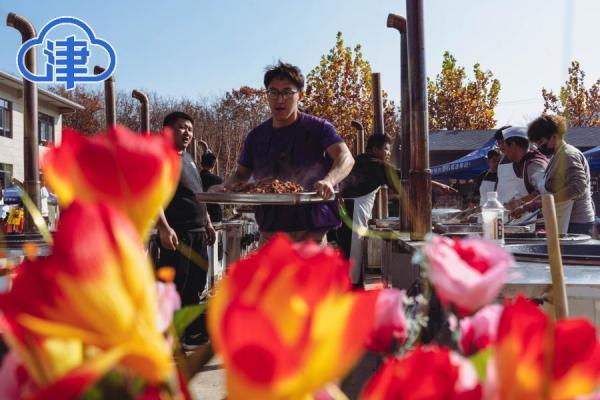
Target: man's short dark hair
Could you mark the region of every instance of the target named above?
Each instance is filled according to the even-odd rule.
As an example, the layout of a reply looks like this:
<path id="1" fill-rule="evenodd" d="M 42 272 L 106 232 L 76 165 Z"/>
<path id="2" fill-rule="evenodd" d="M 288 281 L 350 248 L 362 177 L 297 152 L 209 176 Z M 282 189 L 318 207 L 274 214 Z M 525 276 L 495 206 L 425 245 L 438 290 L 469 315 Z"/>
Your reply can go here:
<path id="1" fill-rule="evenodd" d="M 391 139 L 388 135 L 382 134 L 374 134 L 368 138 L 366 146 L 366 151 L 371 150 L 374 148 L 382 148 L 387 144 L 391 144 Z"/>
<path id="2" fill-rule="evenodd" d="M 163 122 L 163 127 L 168 126 L 173 126 L 176 122 L 179 119 L 183 119 L 189 121 L 194 125 L 194 121 L 192 117 L 186 113 L 179 111 L 169 113 L 164 119 Z"/>
<path id="3" fill-rule="evenodd" d="M 303 91 L 305 80 L 300 68 L 291 64 L 280 61 L 275 65 L 267 66 L 264 77 L 264 82 L 265 88 L 268 88 L 271 82 L 275 79 L 288 79 L 296 86 L 299 91 Z"/>
<path id="4" fill-rule="evenodd" d="M 526 138 L 522 137 L 511 137 L 507 139 L 506 138 L 505 143 L 508 147 L 509 146 L 513 143 L 514 143 L 519 147 L 525 150 L 529 148 L 529 142 Z"/>
<path id="5" fill-rule="evenodd" d="M 216 157 L 213 153 L 209 152 L 202 154 L 201 162 L 201 166 L 208 168 L 213 168 L 216 162 Z"/>
<path id="6" fill-rule="evenodd" d="M 504 140 L 503 131 L 511 127 L 511 125 L 507 125 L 502 127 L 495 131 L 494 138 L 496 141 L 501 140 L 503 141 Z"/>
<path id="7" fill-rule="evenodd" d="M 550 115 L 546 114 L 537 118 L 528 125 L 528 137 L 533 143 L 543 138 L 550 139 L 555 133 L 562 139 L 566 133 L 567 127 L 566 119 L 564 117 L 556 115 Z"/>
<path id="8" fill-rule="evenodd" d="M 488 151 L 487 155 L 487 159 L 490 159 L 497 156 L 497 157 L 501 157 L 502 156 L 501 152 L 497 149 L 492 149 Z"/>

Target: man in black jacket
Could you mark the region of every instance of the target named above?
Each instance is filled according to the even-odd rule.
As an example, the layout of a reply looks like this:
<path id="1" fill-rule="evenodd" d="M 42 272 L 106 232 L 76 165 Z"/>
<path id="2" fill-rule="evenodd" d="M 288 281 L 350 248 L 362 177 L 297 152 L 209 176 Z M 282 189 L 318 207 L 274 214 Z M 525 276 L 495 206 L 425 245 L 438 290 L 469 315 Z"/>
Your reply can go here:
<path id="1" fill-rule="evenodd" d="M 181 169 L 179 182 L 175 193 L 171 201 L 164 211 L 161 211 L 157 225 L 160 241 L 160 253 L 159 266 L 171 266 L 176 269 L 175 284 L 183 306 L 199 304 L 201 294 L 205 287 L 207 275 L 207 246 L 215 242 L 215 231 L 213 227 L 205 204 L 196 199 L 196 194 L 203 192 L 202 183 L 200 175 L 190 154 L 185 151 L 193 136 L 193 119 L 188 115 L 182 112 L 172 112 L 164 118 L 163 126 L 171 128 L 173 134 L 174 144 L 181 157 Z M 185 349 L 204 343 L 208 340 L 203 316 L 188 326 L 182 340 Z M 198 265 L 200 257 L 205 265 Z"/>

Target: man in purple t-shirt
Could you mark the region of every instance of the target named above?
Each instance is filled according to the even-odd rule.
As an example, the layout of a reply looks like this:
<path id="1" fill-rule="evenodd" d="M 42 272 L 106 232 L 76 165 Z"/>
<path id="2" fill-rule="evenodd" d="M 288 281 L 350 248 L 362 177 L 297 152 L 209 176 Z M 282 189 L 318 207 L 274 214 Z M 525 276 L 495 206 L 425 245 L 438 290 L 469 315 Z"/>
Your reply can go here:
<path id="1" fill-rule="evenodd" d="M 326 200 L 334 195 L 334 187 L 348 175 L 352 168 L 354 161 L 348 148 L 331 123 L 323 119 L 300 112 L 297 104 L 303 97 L 304 78 L 299 68 L 280 61 L 277 65 L 267 68 L 264 78 L 268 101 L 272 117 L 248 133 L 244 143 L 235 174 L 230 178 L 228 183 L 245 182 L 252 176 L 256 179 L 273 178 L 292 181 L 300 184 L 307 190 L 314 190 Z M 315 204 L 291 206 L 260 206 L 256 208 L 256 218 L 261 234 L 261 242 L 268 240 L 273 233 L 280 231 L 286 232 L 296 241 L 311 238 L 324 244 L 327 231 L 340 225 L 340 219 L 336 201 Z"/>

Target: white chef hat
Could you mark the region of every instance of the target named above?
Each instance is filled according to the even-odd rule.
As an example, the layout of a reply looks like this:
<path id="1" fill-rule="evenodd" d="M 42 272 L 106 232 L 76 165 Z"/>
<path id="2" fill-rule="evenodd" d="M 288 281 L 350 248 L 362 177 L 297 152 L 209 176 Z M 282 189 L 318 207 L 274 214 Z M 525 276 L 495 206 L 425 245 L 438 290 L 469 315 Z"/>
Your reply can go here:
<path id="1" fill-rule="evenodd" d="M 508 128 L 503 131 L 503 136 L 505 141 L 510 138 L 513 137 L 520 137 L 529 140 L 528 137 L 527 132 L 527 128 L 523 127 L 510 127 L 512 128 Z"/>

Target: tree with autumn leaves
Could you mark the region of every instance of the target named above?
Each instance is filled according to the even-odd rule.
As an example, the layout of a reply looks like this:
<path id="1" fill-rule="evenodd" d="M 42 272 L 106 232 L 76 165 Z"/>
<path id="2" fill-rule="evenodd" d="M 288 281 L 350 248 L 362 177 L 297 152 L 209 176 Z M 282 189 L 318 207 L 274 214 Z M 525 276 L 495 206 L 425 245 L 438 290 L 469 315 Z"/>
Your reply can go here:
<path id="1" fill-rule="evenodd" d="M 303 103 L 304 108 L 310 113 L 328 120 L 335 126 L 337 131 L 345 140 L 352 150 L 355 137 L 355 132 L 350 123 L 355 120 L 362 124 L 367 134 L 372 133 L 373 121 L 373 104 L 372 99 L 371 66 L 364 58 L 359 44 L 352 49 L 344 45 L 342 33 L 338 32 L 335 45 L 327 54 L 322 56 L 320 63 L 307 74 L 306 93 Z M 388 101 L 385 91 L 383 95 L 384 117 L 384 129 L 387 134 L 393 137 L 397 135 L 399 129 L 397 109 L 392 101 Z"/>
<path id="2" fill-rule="evenodd" d="M 544 88 L 542 90 L 542 94 L 544 101 L 544 113 L 551 112 L 562 116 L 566 118 L 569 126 L 580 127 L 600 126 L 600 79 L 597 79 L 595 83 L 587 90 L 584 84 L 586 73 L 582 70 L 579 61 L 573 61 L 568 69 L 569 75 L 564 87 L 562 86 L 558 95 Z"/>
<path id="3" fill-rule="evenodd" d="M 66 90 L 64 86 L 54 86 L 49 88 L 50 91 L 62 97 L 72 101 L 84 107 L 84 110 L 76 110 L 72 113 L 63 114 L 63 126 L 71 128 L 86 133 L 94 133 L 100 131 L 104 126 L 101 121 L 104 105 L 101 98 L 96 91 L 88 90 L 81 86 L 77 86 L 74 90 Z"/>
<path id="4" fill-rule="evenodd" d="M 435 80 L 428 80 L 429 130 L 472 130 L 493 128 L 496 124 L 494 109 L 498 103 L 500 84 L 499 80 L 495 79 L 491 70 L 483 71 L 479 63 L 473 65 L 474 80 L 468 80 L 465 68 L 458 65 L 454 56 L 446 50 L 443 60 L 441 72 L 437 75 Z"/>

